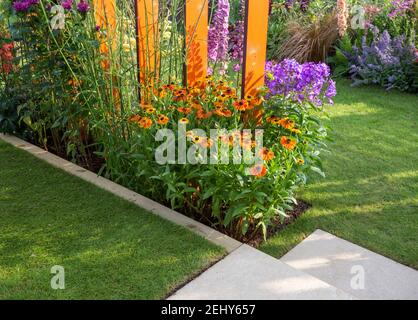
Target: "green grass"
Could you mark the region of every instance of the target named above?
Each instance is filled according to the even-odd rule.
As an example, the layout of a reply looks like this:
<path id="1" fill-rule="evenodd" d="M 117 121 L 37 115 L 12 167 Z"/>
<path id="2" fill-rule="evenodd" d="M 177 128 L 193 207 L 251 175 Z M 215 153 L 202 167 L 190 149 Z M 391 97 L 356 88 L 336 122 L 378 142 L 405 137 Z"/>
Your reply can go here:
<path id="1" fill-rule="evenodd" d="M 373 87 L 351 88 L 347 81 L 341 80 L 338 84 L 338 93 L 335 105 L 329 108 L 333 130 L 331 134 L 333 141 L 330 145 L 331 153 L 325 156 L 324 167 L 327 175 L 325 179 L 315 177 L 299 196 L 312 204 L 312 208 L 294 223 L 263 245 L 260 249 L 273 256 L 280 257 L 301 241 L 317 228 L 321 229 L 415 268 L 418 268 L 418 97 L 396 92 L 389 92 Z"/>
<path id="2" fill-rule="evenodd" d="M 185 229 L 172 224 L 142 210 L 134 205 L 50 166 L 26 153 L 0 141 L 0 299 L 162 299 L 173 289 L 222 256 L 225 252 Z M 66 288 L 62 290 L 51 290 L 51 268 L 54 264 L 65 267 Z"/>

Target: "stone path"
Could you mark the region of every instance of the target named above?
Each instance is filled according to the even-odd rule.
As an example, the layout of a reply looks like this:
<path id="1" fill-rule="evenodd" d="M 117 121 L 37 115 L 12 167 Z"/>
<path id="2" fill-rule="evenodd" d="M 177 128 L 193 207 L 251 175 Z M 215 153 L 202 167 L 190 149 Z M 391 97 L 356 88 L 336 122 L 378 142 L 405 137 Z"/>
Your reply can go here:
<path id="1" fill-rule="evenodd" d="M 345 240 L 341 239 L 321 230 L 317 230 L 284 256 L 281 261 L 296 269 L 311 275 L 361 299 L 418 299 L 418 271 L 412 269 Z"/>
<path id="2" fill-rule="evenodd" d="M 270 300 L 297 299 L 418 299 L 418 271 L 407 267 L 323 231 L 317 230 L 292 250 L 279 260 L 247 245 L 243 245 L 195 279 L 179 290 L 169 298 L 173 300 L 206 299 L 212 300 L 233 299 L 249 300 L 266 299 Z"/>

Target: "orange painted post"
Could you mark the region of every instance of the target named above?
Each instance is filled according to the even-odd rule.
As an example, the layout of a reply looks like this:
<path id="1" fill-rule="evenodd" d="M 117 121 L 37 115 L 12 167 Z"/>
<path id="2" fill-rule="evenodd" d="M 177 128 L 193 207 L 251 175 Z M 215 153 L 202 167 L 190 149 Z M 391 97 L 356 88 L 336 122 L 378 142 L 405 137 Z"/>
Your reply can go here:
<path id="1" fill-rule="evenodd" d="M 198 80 L 205 77 L 207 73 L 208 61 L 208 47 L 207 43 L 208 35 L 208 0 L 185 0 L 185 19 L 186 41 L 186 71 L 185 73 L 187 85 L 191 86 Z"/>
<path id="2" fill-rule="evenodd" d="M 253 95 L 257 93 L 257 89 L 264 85 L 264 78 L 266 58 L 268 25 L 269 9 L 269 0 L 246 0 L 245 34 L 244 55 L 244 63 L 242 89 L 242 94 L 244 98 L 247 95 Z"/>
<path id="3" fill-rule="evenodd" d="M 108 38 L 100 44 L 100 52 L 106 54 L 108 53 L 108 45 L 109 39 L 112 39 L 116 25 L 116 14 L 115 12 L 116 0 L 94 0 L 93 3 L 96 25 L 103 29 L 106 29 Z"/>
<path id="4" fill-rule="evenodd" d="M 160 61 L 159 63 L 158 32 L 158 12 L 159 8 L 158 4 L 158 0 L 135 0 L 137 36 L 137 53 L 139 72 L 138 76 L 140 82 L 143 87 L 146 83 L 148 89 L 142 91 L 141 99 L 144 103 L 150 98 L 149 94 L 155 84 L 158 80 Z"/>

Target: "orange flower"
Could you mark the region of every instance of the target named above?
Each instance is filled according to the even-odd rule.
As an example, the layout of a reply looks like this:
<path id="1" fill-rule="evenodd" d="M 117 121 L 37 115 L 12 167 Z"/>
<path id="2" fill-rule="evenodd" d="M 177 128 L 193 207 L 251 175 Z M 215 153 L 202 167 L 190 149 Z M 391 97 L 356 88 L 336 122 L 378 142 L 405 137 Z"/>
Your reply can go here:
<path id="1" fill-rule="evenodd" d="M 200 104 L 196 103 L 192 103 L 192 108 L 196 110 L 201 110 L 202 108 L 202 106 Z"/>
<path id="2" fill-rule="evenodd" d="M 160 125 L 166 125 L 168 123 L 169 119 L 167 116 L 163 115 L 159 115 L 158 118 L 157 123 Z"/>
<path id="3" fill-rule="evenodd" d="M 201 109 L 197 111 L 197 118 L 200 119 L 208 119 L 210 116 L 211 118 L 212 112 L 206 112 L 202 109 Z"/>
<path id="4" fill-rule="evenodd" d="M 147 112 L 145 113 L 152 114 L 157 110 L 153 107 L 148 107 L 145 111 Z"/>
<path id="5" fill-rule="evenodd" d="M 235 89 L 230 88 L 229 86 L 224 92 L 228 97 L 231 97 L 229 98 L 235 97 L 236 93 Z"/>
<path id="6" fill-rule="evenodd" d="M 152 108 L 153 106 L 149 104 L 140 104 L 140 107 L 145 110 L 149 109 L 147 108 Z"/>
<path id="7" fill-rule="evenodd" d="M 224 117 L 230 117 L 232 116 L 232 112 L 229 110 L 225 108 L 219 108 L 215 110 L 214 113 L 219 116 Z"/>
<path id="8" fill-rule="evenodd" d="M 267 173 L 267 169 L 264 165 L 258 164 L 250 168 L 250 174 L 259 178 L 264 177 Z"/>
<path id="9" fill-rule="evenodd" d="M 224 93 L 223 93 L 217 97 L 217 100 L 221 102 L 223 102 L 229 98 L 229 96 L 228 96 Z"/>
<path id="10" fill-rule="evenodd" d="M 129 117 L 128 122 L 133 123 L 139 123 L 140 119 L 141 121 L 141 116 L 137 115 L 133 115 Z"/>
<path id="11" fill-rule="evenodd" d="M 286 118 L 282 119 L 279 122 L 281 126 L 287 129 L 292 129 L 294 127 L 295 123 L 293 120 Z"/>
<path id="12" fill-rule="evenodd" d="M 211 148 L 213 144 L 213 140 L 209 138 L 204 137 L 204 139 L 203 137 L 199 143 L 203 148 Z"/>
<path id="13" fill-rule="evenodd" d="M 218 137 L 218 138 L 221 142 L 223 144 L 229 144 L 231 147 L 234 143 L 234 137 L 233 135 L 223 134 Z"/>
<path id="14" fill-rule="evenodd" d="M 236 110 L 240 111 L 244 111 L 248 109 L 249 107 L 248 102 L 245 100 L 242 100 L 234 102 L 234 104 L 233 104 Z"/>
<path id="15" fill-rule="evenodd" d="M 150 128 L 152 125 L 152 120 L 150 118 L 144 117 L 140 119 L 139 124 L 140 127 L 146 129 Z"/>
<path id="16" fill-rule="evenodd" d="M 296 147 L 297 141 L 289 137 L 283 136 L 282 135 L 280 142 L 283 147 L 289 150 L 292 150 Z"/>
<path id="17" fill-rule="evenodd" d="M 301 130 L 297 128 L 292 128 L 291 131 L 292 133 L 301 134 Z"/>
<path id="18" fill-rule="evenodd" d="M 273 123 L 273 121 L 278 119 L 278 117 L 273 115 L 274 116 L 270 116 L 266 118 L 266 121 L 269 123 Z"/>
<path id="19" fill-rule="evenodd" d="M 192 109 L 187 107 L 180 107 L 176 110 L 178 110 L 178 112 L 188 115 L 189 114 L 192 112 Z"/>
<path id="20" fill-rule="evenodd" d="M 278 117 L 274 117 L 276 118 L 271 119 L 271 124 L 276 125 L 280 124 L 280 119 Z"/>
<path id="21" fill-rule="evenodd" d="M 268 161 L 272 160 L 275 156 L 274 152 L 265 147 L 264 148 L 260 150 L 260 156 L 261 156 L 263 160 Z"/>
<path id="22" fill-rule="evenodd" d="M 296 160 L 298 161 L 296 161 L 298 165 L 303 165 L 305 163 L 304 159 L 300 159 L 302 158 L 298 159 Z"/>

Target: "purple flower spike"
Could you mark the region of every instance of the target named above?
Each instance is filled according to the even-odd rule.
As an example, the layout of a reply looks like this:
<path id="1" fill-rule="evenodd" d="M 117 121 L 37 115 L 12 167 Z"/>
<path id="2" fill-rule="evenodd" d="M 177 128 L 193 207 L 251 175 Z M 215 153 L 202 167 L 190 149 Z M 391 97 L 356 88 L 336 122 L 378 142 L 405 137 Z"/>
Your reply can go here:
<path id="1" fill-rule="evenodd" d="M 218 3 L 216 12 L 215 12 L 213 20 L 209 30 L 208 39 L 208 55 L 210 60 L 214 62 L 225 61 L 228 52 L 229 30 L 229 23 L 230 5 L 228 0 L 219 0 Z"/>

